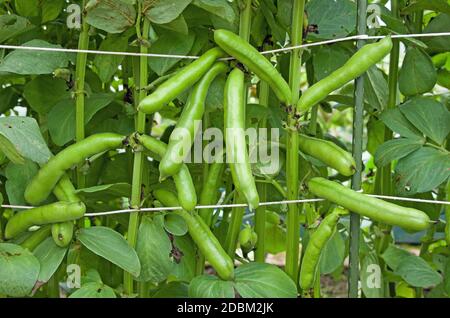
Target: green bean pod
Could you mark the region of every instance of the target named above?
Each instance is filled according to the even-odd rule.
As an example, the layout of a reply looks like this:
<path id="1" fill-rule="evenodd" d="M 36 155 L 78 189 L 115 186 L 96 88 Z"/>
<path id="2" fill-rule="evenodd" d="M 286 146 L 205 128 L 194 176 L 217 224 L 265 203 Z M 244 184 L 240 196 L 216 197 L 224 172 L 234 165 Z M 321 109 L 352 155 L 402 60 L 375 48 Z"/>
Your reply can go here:
<path id="1" fill-rule="evenodd" d="M 392 49 L 392 41 L 389 36 L 376 43 L 365 45 L 359 50 L 341 67 L 336 70 L 328 76 L 313 85 L 303 93 L 297 104 L 297 110 L 301 113 L 308 111 L 313 106 L 319 103 L 331 93 L 337 89 L 343 86 L 350 81 L 360 76 L 364 73 L 371 67 L 382 60 Z"/>
<path id="2" fill-rule="evenodd" d="M 10 239 L 25 231 L 32 226 L 37 225 L 43 225 L 53 223 L 64 222 L 79 219 L 84 215 L 86 208 L 82 202 L 73 203 L 63 202 L 57 202 L 51 204 L 26 210 L 15 214 L 8 222 L 5 229 L 5 238 Z"/>
<path id="3" fill-rule="evenodd" d="M 303 152 L 319 160 L 328 166 L 336 170 L 340 173 L 345 176 L 350 176 L 354 174 L 356 170 L 356 164 L 351 154 L 346 151 L 334 143 L 330 141 L 320 139 L 300 134 L 299 143 L 299 149 Z"/>
<path id="4" fill-rule="evenodd" d="M 40 228 L 32 233 L 21 243 L 20 244 L 22 247 L 27 249 L 31 252 L 42 242 L 48 237 L 51 235 L 51 226 L 49 225 L 45 225 Z"/>
<path id="5" fill-rule="evenodd" d="M 209 88 L 214 79 L 220 74 L 224 73 L 228 70 L 228 66 L 222 62 L 217 62 L 210 69 L 195 85 L 181 114 L 176 126 L 169 139 L 167 150 L 159 163 L 160 179 L 163 180 L 167 177 L 176 174 L 181 168 L 183 164 L 183 159 L 180 155 L 185 147 L 189 144 L 189 149 L 194 142 L 197 131 L 203 127 L 197 127 L 201 120 L 205 110 L 205 103 Z"/>
<path id="6" fill-rule="evenodd" d="M 334 233 L 342 211 L 337 209 L 325 217 L 315 231 L 311 235 L 303 257 L 300 271 L 299 280 L 300 287 L 305 291 L 313 287 L 321 256 L 325 246 Z"/>
<path id="7" fill-rule="evenodd" d="M 190 236 L 206 259 L 216 271 L 220 278 L 226 280 L 230 280 L 234 278 L 234 265 L 232 259 L 227 254 L 215 236 L 197 213 L 190 213 L 184 210 L 177 210 L 173 212 L 182 217 L 186 222 Z M 166 206 L 180 206 L 176 196 L 170 191 L 163 189 L 158 189 L 153 192 L 156 199 Z"/>
<path id="8" fill-rule="evenodd" d="M 73 237 L 74 227 L 74 221 L 67 221 L 69 222 L 57 223 L 53 224 L 51 230 L 52 236 L 54 241 L 57 245 L 61 247 L 65 247 L 69 245 Z M 75 189 L 69 177 L 65 173 L 61 178 L 58 183 L 55 187 L 53 192 L 59 201 L 72 202 L 77 202 L 81 201 L 75 192 Z"/>
<path id="9" fill-rule="evenodd" d="M 214 40 L 224 51 L 234 57 L 240 62 L 244 64 L 248 69 L 254 73 L 263 81 L 267 82 L 278 98 L 281 102 L 287 105 L 291 105 L 292 94 L 289 86 L 281 75 L 266 57 L 265 57 L 246 41 L 231 31 L 220 29 L 214 32 Z"/>
<path id="10" fill-rule="evenodd" d="M 226 157 L 229 164 L 233 180 L 236 187 L 244 196 L 251 209 L 256 209 L 259 204 L 259 198 L 249 159 L 245 135 L 245 96 L 244 73 L 236 67 L 229 75 L 225 84 L 224 97 L 224 112 L 225 110 L 224 120 L 226 148 Z"/>
<path id="11" fill-rule="evenodd" d="M 197 197 L 194 184 L 190 173 L 187 165 L 183 164 L 180 170 L 177 174 L 172 176 L 178 195 L 178 199 L 181 205 L 185 210 L 190 211 L 194 210 L 194 209 L 197 204 Z M 167 149 L 167 145 L 165 143 L 150 136 L 146 135 L 134 134 L 134 138 L 147 149 L 158 156 L 157 160 L 159 160 L 165 153 Z"/>
<path id="12" fill-rule="evenodd" d="M 379 222 L 400 227 L 407 230 L 416 231 L 426 230 L 431 224 L 428 215 L 421 211 L 416 209 L 404 207 L 356 192 L 338 183 L 319 177 L 309 179 L 308 186 L 309 190 L 315 195 L 335 203 L 351 211 Z"/>
<path id="13" fill-rule="evenodd" d="M 198 59 L 186 66 L 180 71 L 157 87 L 155 91 L 143 99 L 138 106 L 138 110 L 147 114 L 151 114 L 157 112 L 166 104 L 173 100 L 184 91 L 196 83 L 211 67 L 218 58 L 225 56 L 225 53 L 220 49 L 216 47 L 211 49 L 206 52 Z"/>
<path id="14" fill-rule="evenodd" d="M 35 177 L 31 181 L 26 188 L 24 196 L 26 201 L 33 205 L 37 205 L 44 201 L 49 195 L 65 172 L 67 170 L 91 156 L 111 149 L 122 147 L 125 137 L 121 135 L 113 133 L 101 133 L 92 135 L 81 141 L 71 145 L 66 148 L 53 157 L 40 169 Z"/>

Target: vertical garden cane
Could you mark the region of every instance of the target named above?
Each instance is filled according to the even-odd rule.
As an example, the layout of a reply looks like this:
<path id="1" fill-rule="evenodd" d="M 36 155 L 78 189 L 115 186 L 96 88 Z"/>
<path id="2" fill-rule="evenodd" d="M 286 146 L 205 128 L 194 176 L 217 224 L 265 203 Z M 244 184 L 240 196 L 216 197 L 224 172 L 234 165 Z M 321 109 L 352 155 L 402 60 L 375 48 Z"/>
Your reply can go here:
<path id="1" fill-rule="evenodd" d="M 357 191 L 361 189 L 362 167 L 362 152 L 363 132 L 364 122 L 363 118 L 364 106 L 364 77 L 361 76 L 355 80 L 355 103 L 353 117 L 353 144 L 352 151 L 356 166 L 356 171 L 352 178 L 352 189 Z M 350 247 L 349 256 L 350 260 L 349 269 L 348 292 L 348 296 L 352 298 L 358 297 L 359 265 L 359 252 L 360 230 L 360 216 L 355 213 L 351 213 L 350 218 Z M 366 34 L 366 22 L 367 0 L 358 0 L 357 5 L 357 32 L 359 35 Z M 357 40 L 357 49 L 360 49 L 364 44 L 365 40 Z"/>

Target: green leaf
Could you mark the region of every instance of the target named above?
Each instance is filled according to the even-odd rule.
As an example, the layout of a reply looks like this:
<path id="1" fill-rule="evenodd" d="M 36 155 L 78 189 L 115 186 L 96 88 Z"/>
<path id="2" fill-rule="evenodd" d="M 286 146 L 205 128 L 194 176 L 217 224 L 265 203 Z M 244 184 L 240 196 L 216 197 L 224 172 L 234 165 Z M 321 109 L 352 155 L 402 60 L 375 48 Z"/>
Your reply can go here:
<path id="1" fill-rule="evenodd" d="M 72 99 L 65 99 L 57 103 L 50 111 L 48 115 L 48 126 L 50 134 L 54 143 L 59 146 L 62 146 L 69 142 L 75 138 L 75 101 Z M 110 93 L 98 93 L 90 95 L 85 101 L 85 123 L 87 124 L 97 112 L 109 105 L 114 100 L 114 95 Z"/>
<path id="2" fill-rule="evenodd" d="M 279 268 L 273 265 L 262 263 L 249 263 L 238 267 L 235 271 L 235 290 L 244 298 L 297 298 L 297 290 L 296 285 L 286 273 Z"/>
<path id="3" fill-rule="evenodd" d="M 394 273 L 400 276 L 410 285 L 416 287 L 427 288 L 438 285 L 442 282 L 442 276 L 434 270 L 431 267 L 425 260 L 415 255 L 411 255 L 401 260 L 396 269 Z"/>
<path id="4" fill-rule="evenodd" d="M 190 283 L 188 292 L 190 298 L 234 298 L 235 293 L 233 287 L 233 282 L 229 281 L 224 281 L 219 278 L 215 276 L 205 275 L 195 277 Z"/>
<path id="5" fill-rule="evenodd" d="M 163 227 L 163 215 L 156 215 L 153 217 L 144 216 L 139 227 L 136 249 L 141 265 L 141 271 L 137 280 L 144 282 L 159 283 L 165 280 L 170 273 L 173 267 L 173 263 L 170 257 L 172 248 L 170 240 Z"/>
<path id="6" fill-rule="evenodd" d="M 2 135 L 10 141 L 14 146 L 19 154 L 24 157 L 39 163 L 43 163 L 47 162 L 51 155 L 51 154 L 42 136 L 38 125 L 35 119 L 30 117 L 4 117 L 0 119 L 0 135 Z"/>
<path id="7" fill-rule="evenodd" d="M 408 257 L 412 255 L 407 251 L 396 246 L 392 244 L 390 244 L 386 250 L 385 250 L 381 256 L 388 266 L 395 271 L 396 270 L 403 259 Z"/>
<path id="8" fill-rule="evenodd" d="M 15 88 L 11 86 L 7 86 L 9 87 L 2 88 L 0 91 L 0 114 L 2 114 L 14 107 L 17 106 L 19 97 L 15 90 Z"/>
<path id="9" fill-rule="evenodd" d="M 414 139 L 424 139 L 422 133 L 413 125 L 407 120 L 398 107 L 394 108 L 391 108 L 384 111 L 383 112 L 380 117 L 384 124 L 393 131 L 400 134 L 403 137 Z"/>
<path id="10" fill-rule="evenodd" d="M 18 15 L 24 16 L 31 17 L 40 15 L 39 14 L 39 0 L 14 0 L 16 12 L 20 14 Z"/>
<path id="11" fill-rule="evenodd" d="M 53 77 L 49 75 L 42 75 L 36 77 L 25 85 L 23 93 L 23 96 L 33 110 L 42 115 L 46 115 L 55 104 L 61 100 L 70 98 L 70 94 L 65 80 Z"/>
<path id="12" fill-rule="evenodd" d="M 163 24 L 155 25 L 156 29 L 158 27 L 171 31 L 179 33 L 184 35 L 188 35 L 189 29 L 188 31 L 188 26 L 185 19 L 184 19 L 183 15 L 179 15 L 177 18 L 168 23 Z"/>
<path id="13" fill-rule="evenodd" d="M 450 14 L 439 14 L 438 16 L 434 17 L 424 29 L 422 33 L 437 33 L 450 32 Z M 428 45 L 427 51 L 431 54 L 437 53 L 446 52 L 450 46 L 450 36 L 440 36 L 438 37 L 431 37 L 422 39 L 423 42 Z"/>
<path id="14" fill-rule="evenodd" d="M 223 19 L 229 23 L 234 24 L 238 19 L 238 18 L 235 12 L 229 3 L 225 0 L 194 0 L 193 5 L 205 10 L 213 15 Z"/>
<path id="15" fill-rule="evenodd" d="M 30 22 L 24 17 L 13 14 L 6 14 L 0 16 L 0 44 L 11 38 L 13 38 L 18 35 L 25 31 L 30 30 L 31 26 Z"/>
<path id="16" fill-rule="evenodd" d="M 5 186 L 6 191 L 10 203 L 16 205 L 27 205 L 23 195 L 28 184 L 37 172 L 39 168 L 36 164 L 31 161 L 27 160 L 23 164 L 19 164 L 9 163 L 5 170 L 5 174 L 7 179 Z"/>
<path id="17" fill-rule="evenodd" d="M 447 260 L 445 264 L 444 273 L 444 289 L 448 296 L 449 294 L 450 296 L 450 257 L 447 257 Z"/>
<path id="18" fill-rule="evenodd" d="M 409 100 L 399 107 L 400 110 L 405 117 L 419 130 L 426 136 L 441 145 L 442 145 L 450 130 L 450 113 L 444 105 L 430 98 L 422 97 L 418 97 Z"/>
<path id="19" fill-rule="evenodd" d="M 30 294 L 37 280 L 39 274 L 40 266 L 39 262 L 33 254 L 27 250 L 17 245 L 8 243 L 0 243 L 0 294 L 5 294 L 14 297 L 22 297 Z"/>
<path id="20" fill-rule="evenodd" d="M 308 13 L 308 20 L 309 24 L 316 24 L 319 30 L 319 34 L 309 33 L 308 35 L 308 39 L 332 39 L 346 36 L 355 30 L 356 22 L 356 5 L 354 2 L 347 0 L 338 1 L 318 0 L 310 0 L 306 6 L 306 10 Z"/>
<path id="21" fill-rule="evenodd" d="M 314 75 L 317 82 L 328 76 L 337 69 L 345 64 L 350 57 L 350 53 L 347 49 L 342 46 L 321 46 L 313 56 Z"/>
<path id="22" fill-rule="evenodd" d="M 41 2 L 41 17 L 42 19 L 41 23 L 44 23 L 55 20 L 59 15 L 62 11 L 66 3 L 64 0 L 44 0 L 42 1 Z"/>
<path id="23" fill-rule="evenodd" d="M 322 252 L 320 259 L 320 273 L 326 275 L 324 274 L 329 274 L 333 272 L 343 264 L 345 257 L 345 242 L 340 233 L 337 230 L 326 244 Z"/>
<path id="24" fill-rule="evenodd" d="M 171 213 L 167 213 L 164 217 L 164 227 L 166 231 L 173 235 L 178 236 L 182 236 L 186 234 L 188 230 L 187 225 L 183 218 L 180 216 L 176 214 Z"/>
<path id="25" fill-rule="evenodd" d="M 371 116 L 368 122 L 367 127 L 368 132 L 367 133 L 367 150 L 371 155 L 375 155 L 376 151 L 377 151 L 378 147 L 384 143 L 384 135 L 385 127 L 384 123 L 380 120 L 377 119 L 373 116 Z"/>
<path id="26" fill-rule="evenodd" d="M 400 159 L 421 148 L 423 144 L 420 140 L 417 139 L 401 138 L 390 140 L 381 145 L 376 151 L 375 156 L 375 162 L 378 167 L 383 167 L 387 165 L 393 161 Z"/>
<path id="27" fill-rule="evenodd" d="M 25 75 L 29 75 L 50 74 L 56 69 L 68 66 L 69 56 L 66 52 L 54 52 L 18 49 L 16 49 L 10 53 L 2 60 L 0 60 L 0 72 L 6 72 Z M 22 46 L 27 47 L 59 48 L 62 46 L 58 45 L 54 45 L 42 40 L 35 39 L 23 44 Z"/>
<path id="28" fill-rule="evenodd" d="M 281 25 L 279 23 L 275 18 L 274 14 L 274 10 L 271 10 L 271 2 L 267 1 L 268 0 L 263 0 L 260 4 L 260 8 L 262 13 L 263 13 L 265 20 L 269 26 L 271 34 L 272 34 L 275 41 L 276 42 L 284 42 L 284 41 L 286 37 L 286 29 Z"/>
<path id="29" fill-rule="evenodd" d="M 89 228 L 83 228 L 76 234 L 81 243 L 94 253 L 108 260 L 119 267 L 137 277 L 139 276 L 141 268 L 140 262 L 135 250 L 129 246 L 129 245 L 122 235 L 109 228 L 101 226 L 97 226 Z"/>
<path id="30" fill-rule="evenodd" d="M 193 0 L 151 0 L 147 0 L 144 4 L 144 9 L 149 2 L 150 6 L 145 12 L 146 17 L 151 21 L 156 24 L 163 24 L 168 23 L 176 19 L 183 11 Z"/>
<path id="31" fill-rule="evenodd" d="M 69 298 L 116 298 L 116 296 L 114 290 L 110 287 L 102 283 L 95 282 L 91 282 L 89 283 L 83 284 L 83 286 L 70 295 Z"/>
<path id="32" fill-rule="evenodd" d="M 366 298 L 382 298 L 384 295 L 384 288 L 383 276 L 376 253 L 371 252 L 363 258 L 360 271 L 361 283 L 361 287 L 363 291 Z"/>
<path id="33" fill-rule="evenodd" d="M 118 68 L 125 56 L 119 55 L 102 55 L 100 54 L 95 56 L 94 63 L 97 70 L 97 74 L 103 83 L 106 83 L 110 81 L 112 76 L 118 71 Z M 104 51 L 111 51 L 122 52 L 127 51 L 128 47 L 128 39 L 129 37 L 127 33 L 118 35 L 112 34 L 108 34 L 104 40 L 100 44 L 99 50 Z"/>
<path id="34" fill-rule="evenodd" d="M 429 147 L 423 147 L 404 158 L 399 161 L 396 167 L 394 180 L 396 184 L 398 193 L 402 195 L 426 192 L 433 190 L 444 182 L 450 175 L 450 156 L 448 153 Z"/>
<path id="35" fill-rule="evenodd" d="M 110 0 L 106 1 L 98 0 L 90 0 L 86 6 L 86 19 L 87 23 L 94 27 L 105 31 L 109 33 L 121 33 L 134 25 L 136 17 L 136 11 L 134 6 L 119 0 Z"/>
<path id="36" fill-rule="evenodd" d="M 364 88 L 365 96 L 367 103 L 371 106 L 372 110 L 381 110 L 385 108 L 388 102 L 388 85 L 383 73 L 380 69 L 374 66 L 367 71 L 364 77 Z"/>
<path id="37" fill-rule="evenodd" d="M 40 266 L 40 270 L 38 278 L 38 282 L 46 283 L 51 278 L 58 268 L 62 262 L 66 253 L 67 248 L 60 247 L 56 245 L 52 237 L 49 237 L 37 246 L 33 252 L 34 256 L 39 260 Z"/>
<path id="38" fill-rule="evenodd" d="M 162 34 L 154 44 L 150 47 L 149 53 L 156 54 L 162 54 L 185 55 L 189 53 L 193 45 L 195 37 L 194 34 L 189 34 L 188 36 L 173 32 L 167 31 Z M 156 72 L 159 76 L 163 75 L 175 65 L 180 59 L 176 58 L 151 58 L 153 59 L 148 59 L 148 63 L 152 70 Z"/>
<path id="39" fill-rule="evenodd" d="M 404 95 L 411 96 L 421 94 L 432 90 L 437 81 L 437 73 L 430 57 L 421 49 L 414 47 L 409 47 L 406 52 L 405 58 L 400 71 L 399 72 L 399 89 Z"/>
<path id="40" fill-rule="evenodd" d="M 410 13 L 415 12 L 421 10 L 430 10 L 443 13 L 450 14 L 450 4 L 445 0 L 416 0 L 404 8 L 402 11 L 406 13 Z"/>

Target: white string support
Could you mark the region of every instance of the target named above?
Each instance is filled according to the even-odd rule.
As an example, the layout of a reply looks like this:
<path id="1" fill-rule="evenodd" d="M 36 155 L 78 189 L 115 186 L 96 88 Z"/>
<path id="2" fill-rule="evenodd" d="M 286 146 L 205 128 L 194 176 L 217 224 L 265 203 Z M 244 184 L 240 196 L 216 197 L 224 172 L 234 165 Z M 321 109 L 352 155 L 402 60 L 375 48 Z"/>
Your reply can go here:
<path id="1" fill-rule="evenodd" d="M 179 207 L 158 207 L 135 209 L 126 209 L 98 212 L 86 213 L 85 217 L 110 215 L 126 213 L 141 212 L 152 212 L 169 211 L 182 210 L 182 207 L 178 206 Z M 390 200 L 423 203 L 443 205 L 450 205 L 449 201 L 432 200 L 413 198 L 381 195 L 367 194 L 368 196 L 377 198 Z M 259 206 L 266 206 L 288 204 L 292 204 L 309 203 L 325 201 L 325 199 L 317 198 L 311 199 L 285 200 L 277 201 L 261 202 Z M 227 204 L 205 205 L 199 205 L 194 208 L 198 210 L 205 209 L 217 209 L 241 207 L 248 207 L 248 204 L 243 203 L 241 204 Z M 1 205 L 2 208 L 20 209 L 24 209 L 24 210 L 33 208 L 32 206 L 12 205 Z"/>
<path id="2" fill-rule="evenodd" d="M 129 52 L 106 51 L 98 50 L 88 50 L 64 48 L 57 48 L 41 47 L 27 46 L 5 45 L 0 45 L 0 49 L 26 50 L 35 51 L 60 52 L 71 53 L 80 53 L 104 55 L 137 56 L 135 57 L 143 56 L 157 58 L 190 59 L 198 59 L 199 56 L 164 54 Z M 387 36 L 354 35 L 346 37 L 309 43 L 277 49 L 260 52 L 263 55 L 289 51 L 300 48 L 304 48 L 336 43 L 345 41 L 381 39 Z M 446 36 L 450 36 L 450 32 L 443 32 L 439 33 L 428 33 L 406 34 L 397 34 L 389 35 L 393 38 L 399 39 L 412 38 L 437 37 Z M 220 60 L 234 60 L 233 56 L 219 59 Z"/>

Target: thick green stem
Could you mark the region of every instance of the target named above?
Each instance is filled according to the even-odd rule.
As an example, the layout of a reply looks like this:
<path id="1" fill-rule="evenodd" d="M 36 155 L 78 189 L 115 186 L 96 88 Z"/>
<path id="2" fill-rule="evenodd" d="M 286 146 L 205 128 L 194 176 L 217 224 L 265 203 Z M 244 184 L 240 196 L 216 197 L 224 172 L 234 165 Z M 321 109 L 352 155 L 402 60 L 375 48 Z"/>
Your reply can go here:
<path id="1" fill-rule="evenodd" d="M 143 172 L 144 154 L 143 152 L 137 152 L 134 154 L 133 173 L 132 180 L 131 201 L 130 203 L 132 208 L 140 208 L 141 202 L 142 176 Z M 139 80 L 138 87 L 139 93 L 138 98 L 135 98 L 136 106 L 146 95 L 146 91 L 141 89 L 147 85 L 148 77 L 148 62 L 146 56 L 141 56 L 139 66 Z M 139 212 L 130 213 L 127 238 L 129 245 L 134 248 L 136 245 L 137 235 L 139 223 Z M 144 21 L 142 34 L 140 52 L 143 53 L 148 53 L 147 41 L 150 27 L 150 23 L 148 19 L 144 18 Z M 130 273 L 124 271 L 124 290 L 127 295 L 132 295 L 134 291 L 133 279 Z M 135 124 L 137 133 L 145 133 L 146 115 L 141 112 L 137 112 L 137 116 Z M 142 17 L 138 17 L 139 20 Z"/>
<path id="2" fill-rule="evenodd" d="M 245 210 L 244 208 L 237 207 L 233 207 L 231 211 L 231 217 L 225 242 L 225 249 L 229 256 L 230 256 L 233 260 L 235 256 L 236 244 L 242 223 Z M 236 204 L 243 203 L 243 201 L 239 192 L 235 192 L 234 200 L 233 203 Z"/>
<path id="3" fill-rule="evenodd" d="M 235 255 L 236 243 L 242 222 L 245 211 L 245 208 L 233 208 L 231 214 L 231 219 L 226 238 L 225 243 L 225 249 L 231 258 L 234 259 Z M 242 6 L 241 8 L 240 17 L 239 36 L 248 42 L 250 36 L 251 22 L 251 0 L 245 0 L 241 2 Z M 241 196 L 236 190 L 234 200 L 236 203 L 241 201 Z M 247 90 L 243 93 L 247 96 Z"/>
<path id="4" fill-rule="evenodd" d="M 355 104 L 353 118 L 353 146 L 352 153 L 356 163 L 356 171 L 352 178 L 352 190 L 360 190 L 362 181 L 362 154 L 363 148 L 364 104 L 364 77 L 362 76 L 355 80 Z M 358 295 L 359 268 L 359 255 L 360 233 L 360 219 L 359 215 L 355 213 L 351 213 L 350 220 L 350 241 L 349 264 L 348 297 L 357 299 Z M 367 0 L 357 0 L 358 15 L 357 22 L 357 34 L 366 34 L 366 22 Z M 363 40 L 357 40 L 357 48 L 359 49 L 365 44 Z"/>
<path id="5" fill-rule="evenodd" d="M 77 53 L 75 79 L 75 96 L 76 118 L 76 124 L 75 139 L 77 143 L 85 138 L 85 78 L 87 58 L 87 53 Z M 87 50 L 89 46 L 89 26 L 84 17 L 82 19 L 81 32 L 79 37 L 78 48 L 80 50 Z M 77 175 L 77 188 L 85 188 L 85 176 L 81 170 L 81 166 L 78 166 Z M 85 4 L 84 0 L 82 3 L 84 9 Z"/>
<path id="6" fill-rule="evenodd" d="M 287 144 L 286 172 L 287 186 L 287 200 L 294 200 L 298 199 L 299 183 L 299 159 L 298 155 L 299 141 L 299 137 L 297 129 L 297 120 L 293 113 L 288 113 L 288 124 L 289 128 Z M 300 237 L 299 208 L 298 204 L 289 204 L 287 218 L 287 243 L 285 272 L 297 283 L 298 270 L 299 268 L 299 249 Z M 291 51 L 289 77 L 289 83 L 292 93 L 292 98 L 291 105 L 296 105 L 299 98 L 299 94 L 301 73 L 301 49 L 296 49 Z M 305 0 L 295 0 L 293 6 L 293 13 L 291 31 L 291 45 L 295 46 L 301 44 L 303 40 L 303 23 Z"/>

